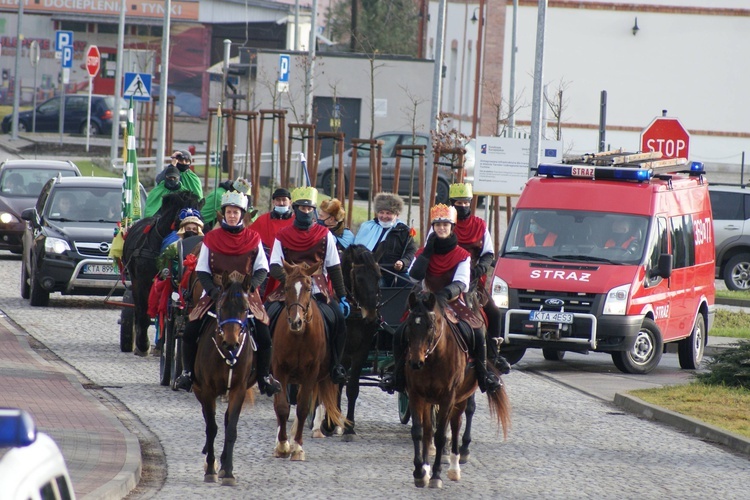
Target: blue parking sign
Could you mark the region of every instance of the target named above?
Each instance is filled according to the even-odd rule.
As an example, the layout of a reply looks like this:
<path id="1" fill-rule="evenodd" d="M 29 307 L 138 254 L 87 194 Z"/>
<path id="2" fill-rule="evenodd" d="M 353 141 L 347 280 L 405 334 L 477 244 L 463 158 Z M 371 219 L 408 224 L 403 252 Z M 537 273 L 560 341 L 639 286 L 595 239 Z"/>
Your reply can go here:
<path id="1" fill-rule="evenodd" d="M 55 38 L 55 52 L 62 52 L 64 46 L 73 46 L 73 32 L 69 31 L 57 30 Z"/>
<path id="2" fill-rule="evenodd" d="M 72 68 L 73 52 L 73 48 L 71 44 L 66 46 L 62 47 L 62 68 Z"/>
<path id="3" fill-rule="evenodd" d="M 279 77 L 278 81 L 281 83 L 289 83 L 290 63 L 290 55 L 281 54 L 279 61 Z"/>

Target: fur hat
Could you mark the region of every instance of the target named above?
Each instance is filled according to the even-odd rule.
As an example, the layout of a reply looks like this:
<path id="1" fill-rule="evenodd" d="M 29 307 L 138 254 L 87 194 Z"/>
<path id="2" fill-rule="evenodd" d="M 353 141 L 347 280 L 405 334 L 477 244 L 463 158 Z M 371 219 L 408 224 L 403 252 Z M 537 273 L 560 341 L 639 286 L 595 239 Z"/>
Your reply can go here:
<path id="1" fill-rule="evenodd" d="M 202 229 L 204 225 L 202 220 L 196 216 L 191 215 L 186 217 L 180 222 L 180 226 L 177 234 L 181 236 L 185 233 L 185 226 L 192 223 L 198 225 L 198 234 L 203 235 Z"/>
<path id="2" fill-rule="evenodd" d="M 382 192 L 377 194 L 374 199 L 375 211 L 378 212 L 382 210 L 387 210 L 397 215 L 403 210 L 403 202 L 400 196 L 389 192 Z"/>
<path id="3" fill-rule="evenodd" d="M 337 221 L 343 221 L 346 215 L 346 212 L 339 200 L 335 198 L 330 198 L 332 199 L 322 201 L 319 206 L 320 210 L 324 211 L 329 214 Z"/>

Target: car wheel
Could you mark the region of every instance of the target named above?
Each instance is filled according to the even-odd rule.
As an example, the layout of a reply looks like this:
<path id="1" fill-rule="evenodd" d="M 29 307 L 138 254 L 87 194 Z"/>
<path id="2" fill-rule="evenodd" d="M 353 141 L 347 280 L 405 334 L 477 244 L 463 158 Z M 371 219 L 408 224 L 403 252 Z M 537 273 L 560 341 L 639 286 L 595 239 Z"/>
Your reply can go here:
<path id="1" fill-rule="evenodd" d="M 440 203 L 444 204 L 448 204 L 449 200 L 449 186 L 447 182 L 441 179 L 438 179 L 436 190 L 436 194 L 435 199 L 436 204 Z"/>
<path id="2" fill-rule="evenodd" d="M 31 306 L 38 307 L 46 307 L 49 302 L 49 292 L 42 287 L 38 280 L 36 269 L 32 266 L 31 274 L 30 295 L 29 297 Z"/>
<path id="3" fill-rule="evenodd" d="M 21 266 L 21 297 L 24 299 L 30 299 L 30 286 L 28 280 L 28 273 L 26 268 L 26 264 L 22 259 Z"/>
<path id="4" fill-rule="evenodd" d="M 367 200 L 369 196 L 369 191 L 363 190 L 357 190 L 356 193 L 359 198 L 363 200 Z"/>
<path id="5" fill-rule="evenodd" d="M 18 127 L 18 132 L 28 132 L 30 129 L 30 127 L 24 122 L 19 120 Z"/>
<path id="6" fill-rule="evenodd" d="M 705 339 L 705 321 L 703 315 L 698 313 L 696 320 L 690 336 L 678 342 L 678 355 L 681 368 L 686 369 L 699 369 L 704 355 Z"/>
<path id="7" fill-rule="evenodd" d="M 639 331 L 633 348 L 627 351 L 613 352 L 612 358 L 615 365 L 621 372 L 632 374 L 645 374 L 649 373 L 658 366 L 663 352 L 663 342 L 661 334 L 658 327 L 654 321 L 649 318 L 645 318 Z"/>
<path id="8" fill-rule="evenodd" d="M 509 364 L 513 365 L 517 363 L 522 359 L 526 352 L 526 348 L 522 347 L 514 347 L 502 346 L 500 353 L 506 360 Z"/>
<path id="9" fill-rule="evenodd" d="M 723 279 L 728 289 L 737 291 L 750 289 L 750 254 L 745 253 L 736 255 L 729 260 L 724 268 Z"/>
<path id="10" fill-rule="evenodd" d="M 547 348 L 543 348 L 542 351 L 544 359 L 550 361 L 562 361 L 565 355 L 565 351 L 555 349 Z"/>
<path id="11" fill-rule="evenodd" d="M 92 137 L 98 136 L 101 132 L 99 127 L 95 122 L 91 122 L 90 125 L 90 132 L 89 136 Z M 79 131 L 82 135 L 86 135 L 86 133 L 87 125 L 85 121 L 80 127 Z"/>
<path id="12" fill-rule="evenodd" d="M 336 195 L 331 193 L 331 183 L 332 171 L 330 170 L 323 173 L 321 181 L 320 190 L 325 194 L 334 198 Z M 345 191 L 345 195 L 348 195 L 348 184 L 345 178 L 345 185 L 344 189 Z M 335 186 L 335 189 L 338 190 L 338 186 Z"/>

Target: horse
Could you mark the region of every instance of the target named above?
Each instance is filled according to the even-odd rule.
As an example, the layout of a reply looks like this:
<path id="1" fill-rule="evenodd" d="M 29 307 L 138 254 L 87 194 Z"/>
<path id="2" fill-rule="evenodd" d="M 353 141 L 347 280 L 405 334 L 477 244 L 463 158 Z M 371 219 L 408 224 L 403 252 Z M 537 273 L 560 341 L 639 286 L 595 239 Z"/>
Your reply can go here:
<path id="1" fill-rule="evenodd" d="M 279 314 L 273 333 L 272 372 L 282 385 L 282 391 L 273 396 L 278 428 L 274 456 L 278 458 L 290 458 L 294 461 L 305 461 L 302 436 L 304 426 L 313 403 L 318 401 L 326 408 L 329 425 L 345 426 L 338 404 L 338 386 L 330 379 L 330 355 L 327 347 L 324 318 L 312 293 L 312 276 L 320 269 L 322 261 L 310 267 L 306 263 L 295 265 L 282 261 L 286 276 L 284 288 L 285 304 Z M 294 441 L 290 446 L 286 428 L 291 406 L 287 394 L 289 384 L 298 384 L 296 417 L 293 427 Z"/>
<path id="2" fill-rule="evenodd" d="M 446 443 L 446 429 L 449 421 L 451 430 L 451 450 L 447 477 L 455 482 L 461 479 L 458 441 L 462 415 L 478 386 L 474 369 L 468 369 L 468 350 L 461 347 L 462 342 L 457 338 L 443 312 L 443 308 L 434 294 L 428 292 L 419 294 L 412 292 L 408 298 L 409 314 L 405 322 L 404 336 L 407 346 L 405 361 L 406 385 L 412 419 L 411 433 L 414 446 L 414 479 L 416 487 L 425 487 L 429 478 L 429 488 L 441 488 L 441 456 Z M 505 388 L 501 388 L 493 393 L 488 393 L 490 413 L 495 419 L 498 426 L 502 426 L 504 438 L 506 438 L 510 423 L 510 404 Z M 433 437 L 432 406 L 439 405 L 434 435 L 436 453 L 431 476 L 427 453 Z M 468 456 L 468 442 L 465 450 Z"/>
<path id="3" fill-rule="evenodd" d="M 225 271 L 222 276 L 222 287 L 223 291 L 216 307 L 217 313 L 205 321 L 201 331 L 195 365 L 195 375 L 192 389 L 201 405 L 206 428 L 206 440 L 202 453 L 206 455 L 204 482 L 216 482 L 221 477 L 222 485 L 236 486 L 237 480 L 233 473 L 233 452 L 237 434 L 237 424 L 248 389 L 256 382 L 257 372 L 253 368 L 255 345 L 249 330 L 250 308 L 248 292 L 251 286 L 251 275 L 247 275 L 242 282 L 233 280 Z M 218 428 L 216 422 L 216 398 L 224 395 L 228 396 L 228 404 L 224 420 L 225 437 L 220 469 L 217 474 L 214 443 Z"/>
<path id="4" fill-rule="evenodd" d="M 153 279 L 157 273 L 156 258 L 159 254 L 163 239 L 173 230 L 179 214 L 183 208 L 201 208 L 202 202 L 195 194 L 189 191 L 180 191 L 164 196 L 162 205 L 155 216 L 142 219 L 136 222 L 126 233 L 123 248 L 122 261 L 130 279 L 134 309 L 135 345 L 135 355 L 145 356 L 149 353 L 150 344 L 148 336 L 148 328 L 152 322 L 148 314 L 148 299 Z"/>
<path id="5" fill-rule="evenodd" d="M 349 301 L 352 306 L 352 312 L 346 321 L 347 327 L 347 335 L 342 362 L 349 371 L 349 379 L 346 385 L 348 408 L 343 436 L 344 441 L 353 441 L 356 435 L 354 412 L 360 389 L 360 377 L 372 346 L 374 337 L 380 326 L 378 304 L 380 296 L 379 283 L 381 276 L 377 255 L 373 255 L 365 245 L 351 245 L 343 251 L 341 263 L 345 285 Z"/>

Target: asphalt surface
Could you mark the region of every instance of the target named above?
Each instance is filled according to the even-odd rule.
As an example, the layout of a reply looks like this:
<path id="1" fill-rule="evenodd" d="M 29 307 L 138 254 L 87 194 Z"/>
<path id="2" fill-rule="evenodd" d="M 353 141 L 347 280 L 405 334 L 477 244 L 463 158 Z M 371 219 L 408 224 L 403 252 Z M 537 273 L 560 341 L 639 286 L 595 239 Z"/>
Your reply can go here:
<path id="1" fill-rule="evenodd" d="M 38 339 L 49 341 L 48 334 L 60 328 L 54 321 L 37 319 L 26 310 L 15 309 L 19 302 L 11 297 L 17 292 L 14 284 L 13 290 L 3 292 L 5 298 L 0 300 L 3 309 L 0 315 L 0 399 L 2 406 L 19 407 L 31 412 L 40 430 L 52 436 L 61 447 L 70 471 L 75 491 L 79 498 L 122 498 L 135 488 L 141 476 L 143 451 L 137 439 L 147 431 L 148 425 L 130 412 L 114 395 L 131 381 L 113 375 L 107 379 L 112 383 L 94 383 L 78 369 L 67 364 Z M 561 383 L 601 399 L 609 398 L 622 408 L 637 415 L 658 420 L 701 438 L 719 442 L 736 451 L 750 454 L 750 440 L 739 438 L 695 420 L 653 406 L 620 392 L 620 385 L 615 384 L 605 389 L 602 383 L 560 377 Z M 709 355 L 732 344 L 734 340 L 709 337 L 711 342 L 705 353 Z M 335 496 L 353 495 L 352 490 L 334 488 Z M 21 323 L 34 326 L 29 333 L 17 325 L 14 316 Z M 640 377 L 644 384 L 652 386 L 647 377 Z M 90 359 L 90 365 L 107 361 Z M 1 149 L 8 136 L 2 136 L 0 142 Z M 684 377 L 676 383 L 689 382 L 689 377 Z M 87 345 L 83 342 L 77 348 L 84 351 Z M 260 411 L 267 402 L 259 401 Z M 296 491 L 282 488 L 281 493 Z M 163 443 L 167 449 L 170 456 L 169 443 Z M 557 374 L 544 375 L 554 379 Z M 177 397 L 173 392 L 166 397 Z M 315 481 L 314 475 L 307 478 Z M 182 471 L 169 471 L 178 474 Z"/>

